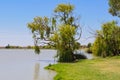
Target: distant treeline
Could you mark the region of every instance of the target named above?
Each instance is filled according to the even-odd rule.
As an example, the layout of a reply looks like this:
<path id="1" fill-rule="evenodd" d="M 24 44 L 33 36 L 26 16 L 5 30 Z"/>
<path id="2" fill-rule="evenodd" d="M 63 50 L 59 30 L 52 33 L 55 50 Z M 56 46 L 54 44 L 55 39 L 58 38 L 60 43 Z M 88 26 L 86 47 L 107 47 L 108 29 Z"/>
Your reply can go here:
<path id="1" fill-rule="evenodd" d="M 8 45 L 4 47 L 0 47 L 2 50 L 2 48 L 9 49 L 34 49 L 34 46 L 27 46 L 23 47 L 21 46 L 17 46 L 9 45 L 8 43 Z M 55 46 L 51 45 L 46 45 L 42 46 L 39 46 L 40 49 L 55 49 Z M 78 49 L 80 48 L 84 49 L 82 48 L 87 48 L 87 46 L 85 45 L 80 45 L 79 44 Z"/>
<path id="2" fill-rule="evenodd" d="M 34 46 L 24 46 L 26 47 L 18 46 L 13 46 L 8 44 L 8 45 L 4 47 L 0 47 L 0 48 L 11 49 L 34 49 Z M 54 46 L 46 45 L 44 46 L 39 46 L 39 48 L 44 49 L 54 49 L 55 47 Z"/>

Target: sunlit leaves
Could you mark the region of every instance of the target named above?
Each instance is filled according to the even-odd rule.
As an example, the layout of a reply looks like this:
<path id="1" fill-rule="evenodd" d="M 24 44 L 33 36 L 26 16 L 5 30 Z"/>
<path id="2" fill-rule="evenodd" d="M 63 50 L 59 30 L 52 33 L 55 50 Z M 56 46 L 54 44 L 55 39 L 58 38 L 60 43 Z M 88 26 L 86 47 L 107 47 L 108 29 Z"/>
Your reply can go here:
<path id="1" fill-rule="evenodd" d="M 74 58 L 73 54 L 75 49 L 78 48 L 76 44 L 75 35 L 78 35 L 76 34 L 80 31 L 78 31 L 78 27 L 81 27 L 77 24 L 80 24 L 76 21 L 78 21 L 78 16 L 77 18 L 73 15 L 74 7 L 73 5 L 69 4 L 60 4 L 55 8 L 54 13 L 55 11 L 55 18 L 57 19 L 55 19 L 59 26 L 57 26 L 57 30 L 56 32 L 52 37 L 52 38 L 55 42 L 57 41 L 56 45 L 59 59 L 59 61 L 64 62 L 70 62 L 74 60 Z M 80 32 L 79 35 L 81 34 Z"/>
<path id="2" fill-rule="evenodd" d="M 59 42 L 60 43 L 62 41 L 67 43 L 72 42 L 73 39 L 75 35 L 75 27 L 74 27 L 70 25 L 63 25 L 59 26 L 59 27 L 58 31 L 55 32 L 51 38 L 51 40 L 55 42 Z"/>
<path id="3" fill-rule="evenodd" d="M 79 23 L 77 22 L 78 18 L 74 17 L 73 14 L 74 6 L 70 4 L 61 4 L 57 5 L 57 6 L 54 11 L 55 13 L 55 15 L 51 18 L 50 19 L 46 17 L 35 17 L 33 21 L 34 22 L 28 23 L 28 27 L 31 31 L 33 34 L 34 41 L 35 45 L 35 49 L 36 53 L 39 53 L 39 45 L 38 47 L 40 40 L 48 41 L 49 45 L 52 45 L 56 47 L 58 54 L 59 61 L 64 62 L 69 62 L 74 61 L 74 57 L 73 54 L 75 49 L 78 48 L 78 43 L 76 43 L 75 36 L 78 32 L 77 30 L 78 30 L 79 25 L 78 25 Z"/>
<path id="4" fill-rule="evenodd" d="M 98 56 L 106 57 L 107 56 L 111 56 L 120 55 L 120 28 L 115 21 L 111 21 L 113 22 L 109 22 L 102 25 L 102 30 L 98 31 L 97 32 L 98 35 L 97 36 L 93 46 L 93 53 Z"/>
<path id="5" fill-rule="evenodd" d="M 69 4 L 60 4 L 55 8 L 54 12 L 57 12 L 55 13 L 60 12 L 67 13 L 68 14 L 74 10 L 74 6 Z"/>
<path id="6" fill-rule="evenodd" d="M 45 35 L 48 37 L 49 37 L 50 31 L 50 29 L 48 25 L 49 21 L 50 20 L 46 17 L 41 18 L 43 17 L 35 17 L 33 22 L 29 23 L 28 24 L 28 28 L 31 29 L 32 33 L 36 33 L 34 34 L 39 35 L 41 36 L 37 36 L 42 39 L 43 39 Z"/>
<path id="7" fill-rule="evenodd" d="M 49 19 L 46 17 L 35 17 L 33 21 L 33 22 L 28 23 L 28 25 L 27 25 L 29 29 L 30 29 L 33 34 L 34 41 L 35 47 L 35 53 L 37 54 L 41 53 L 40 52 L 38 44 L 39 40 L 41 40 L 45 38 L 45 37 L 49 37 L 50 33 L 50 27 L 48 26 L 49 22 Z"/>
<path id="8" fill-rule="evenodd" d="M 63 24 L 65 25 L 60 25 L 58 30 L 54 33 L 52 37 L 50 38 L 52 42 L 53 41 L 55 43 L 58 54 L 56 55 L 59 57 L 59 61 L 66 62 L 73 61 L 73 55 L 72 57 L 73 51 L 77 48 L 78 48 L 77 42 L 76 44 L 74 40 L 75 35 L 76 31 L 75 33 L 75 27 L 70 25 L 67 25 Z"/>
<path id="9" fill-rule="evenodd" d="M 109 11 L 113 16 L 117 16 L 120 17 L 120 0 L 109 0 L 109 7 L 110 5 Z"/>
<path id="10" fill-rule="evenodd" d="M 71 39 L 74 37 L 75 33 L 75 27 L 74 27 L 70 25 L 64 25 L 60 26 L 60 30 L 59 28 L 61 38 L 64 40 L 69 41 L 73 41 Z"/>
<path id="11" fill-rule="evenodd" d="M 73 21 L 75 24 L 75 17 L 73 15 L 74 6 L 70 4 L 60 4 L 55 8 L 54 13 L 55 11 L 55 15 L 58 21 L 59 20 L 62 24 L 66 24 L 73 25 Z"/>

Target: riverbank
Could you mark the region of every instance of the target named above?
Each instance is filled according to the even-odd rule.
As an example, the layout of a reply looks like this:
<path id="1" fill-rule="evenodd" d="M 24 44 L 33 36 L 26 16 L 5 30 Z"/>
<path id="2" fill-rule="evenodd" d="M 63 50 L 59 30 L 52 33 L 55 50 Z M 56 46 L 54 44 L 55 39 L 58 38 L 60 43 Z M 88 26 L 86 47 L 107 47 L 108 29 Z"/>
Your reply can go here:
<path id="1" fill-rule="evenodd" d="M 54 70 L 58 73 L 54 78 L 54 80 L 119 80 L 120 78 L 120 56 L 116 56 L 118 57 L 102 58 L 98 58 L 90 60 L 81 60 L 75 63 L 61 63 L 55 64 L 51 66 L 51 65 L 45 68 L 49 69 Z"/>

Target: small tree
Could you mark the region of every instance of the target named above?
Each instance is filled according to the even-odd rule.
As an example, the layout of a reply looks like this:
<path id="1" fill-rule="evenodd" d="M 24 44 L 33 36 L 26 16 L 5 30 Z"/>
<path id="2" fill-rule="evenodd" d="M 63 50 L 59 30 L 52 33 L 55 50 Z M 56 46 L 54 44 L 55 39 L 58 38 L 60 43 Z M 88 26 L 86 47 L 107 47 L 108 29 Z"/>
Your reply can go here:
<path id="1" fill-rule="evenodd" d="M 9 44 L 6 46 L 4 47 L 6 48 L 11 48 Z"/>
<path id="2" fill-rule="evenodd" d="M 43 41 L 41 40 L 46 41 L 47 41 L 48 36 L 49 38 L 50 32 L 50 27 L 48 25 L 49 21 L 50 20 L 46 17 L 41 18 L 43 17 L 37 17 L 33 19 L 35 20 L 34 21 L 30 23 L 28 23 L 28 27 L 31 31 L 33 35 L 34 41 L 35 48 L 34 46 L 35 50 L 35 53 L 38 54 L 40 53 L 39 45 L 41 42 L 39 41 Z"/>

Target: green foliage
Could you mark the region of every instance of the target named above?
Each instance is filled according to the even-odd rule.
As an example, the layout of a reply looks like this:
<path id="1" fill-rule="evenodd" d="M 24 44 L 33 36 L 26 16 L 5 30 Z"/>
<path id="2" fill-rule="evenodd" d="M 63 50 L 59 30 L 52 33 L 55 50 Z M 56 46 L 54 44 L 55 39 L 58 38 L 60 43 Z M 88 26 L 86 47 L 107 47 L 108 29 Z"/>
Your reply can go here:
<path id="1" fill-rule="evenodd" d="M 54 9 L 56 19 L 60 22 L 60 26 L 62 24 L 72 25 L 70 26 L 75 26 L 76 28 L 80 26 L 78 24 L 77 20 L 78 22 L 78 17 L 73 16 L 73 14 L 74 6 L 70 4 L 59 4 L 55 9 L 55 11 Z"/>
<path id="2" fill-rule="evenodd" d="M 88 43 L 86 50 L 87 53 L 92 53 L 92 43 Z"/>
<path id="3" fill-rule="evenodd" d="M 55 49 L 55 45 L 46 45 L 44 46 L 39 47 L 42 49 Z"/>
<path id="4" fill-rule="evenodd" d="M 29 23 L 28 22 L 28 27 L 32 32 L 34 34 L 34 38 L 35 37 L 38 39 L 44 39 L 45 35 L 47 37 L 49 37 L 50 29 L 49 25 L 48 27 L 49 19 L 46 17 L 41 18 L 43 17 L 35 17 L 33 22 Z M 38 37 L 38 35 L 39 35 L 39 36 Z"/>
<path id="5" fill-rule="evenodd" d="M 33 49 L 33 46 L 29 46 L 31 45 L 27 46 L 27 49 Z"/>
<path id="6" fill-rule="evenodd" d="M 93 45 L 91 43 L 88 43 L 87 47 L 89 48 Z"/>
<path id="7" fill-rule="evenodd" d="M 73 54 L 76 48 L 77 50 L 78 46 L 78 45 L 75 39 L 75 35 L 80 34 L 78 35 L 82 34 L 79 32 L 81 31 L 77 29 L 81 26 L 77 25 L 80 24 L 76 21 L 78 21 L 78 16 L 77 18 L 73 16 L 73 14 L 74 6 L 70 4 L 59 4 L 55 9 L 54 11 L 55 13 L 56 20 L 59 24 L 60 25 L 55 33 L 52 37 L 53 41 L 56 42 L 56 46 L 58 55 L 57 55 L 59 59 L 60 62 L 70 62 L 74 61 L 74 54 Z"/>
<path id="8" fill-rule="evenodd" d="M 10 47 L 9 43 L 5 48 L 10 48 Z"/>
<path id="9" fill-rule="evenodd" d="M 81 45 L 79 42 L 75 42 L 75 48 L 78 49 L 82 46 Z"/>
<path id="10" fill-rule="evenodd" d="M 40 54 L 40 51 L 39 46 L 36 46 L 34 47 L 35 51 L 36 54 Z"/>
<path id="11" fill-rule="evenodd" d="M 28 22 L 28 27 L 31 31 L 33 34 L 34 41 L 35 47 L 35 53 L 39 54 L 40 52 L 38 45 L 40 40 L 44 40 L 46 36 L 46 38 L 48 38 L 50 34 L 50 27 L 48 26 L 49 20 L 47 17 L 42 17 L 44 18 L 40 17 L 35 17 L 33 22 L 29 23 Z"/>
<path id="12" fill-rule="evenodd" d="M 113 16 L 117 16 L 120 17 L 120 0 L 109 0 L 109 7 L 110 5 L 109 11 Z"/>
<path id="13" fill-rule="evenodd" d="M 58 13 L 56 12 L 62 12 L 67 14 L 71 13 L 74 9 L 74 6 L 69 4 L 60 4 L 55 8 L 54 12 Z"/>
<path id="14" fill-rule="evenodd" d="M 60 62 L 70 62 L 74 61 L 74 56 L 73 54 L 75 49 L 77 49 L 79 45 L 78 44 L 76 41 L 80 39 L 81 34 L 81 30 L 79 30 L 79 28 L 81 29 L 78 22 L 77 23 L 78 19 L 78 16 L 77 18 L 73 16 L 73 14 L 74 6 L 70 4 L 60 4 L 55 8 L 54 13 L 55 11 L 55 16 L 49 19 L 50 18 L 45 17 L 41 18 L 43 17 L 38 17 L 34 18 L 34 21 L 30 23 L 28 23 L 28 27 L 31 31 L 33 35 L 35 47 L 35 52 L 38 53 L 39 53 L 39 50 L 37 46 L 41 43 L 43 43 L 40 41 L 44 41 L 44 43 L 55 46 L 57 50 L 58 55 L 57 55 L 59 59 Z M 77 39 L 75 39 L 76 34 L 77 35 L 79 35 L 79 38 Z"/>
<path id="15" fill-rule="evenodd" d="M 58 32 L 57 30 L 56 32 L 51 38 L 51 40 L 55 42 L 57 50 L 59 51 L 57 51 L 58 53 L 59 61 L 62 62 L 69 62 L 73 61 L 73 51 L 75 50 L 75 46 L 74 43 L 75 45 L 74 41 L 75 31 L 75 27 L 68 25 L 63 25 L 59 26 Z"/>
<path id="16" fill-rule="evenodd" d="M 22 47 L 20 46 L 12 46 L 8 44 L 8 45 L 4 47 L 7 49 L 22 49 Z"/>
<path id="17" fill-rule="evenodd" d="M 95 41 L 93 45 L 93 53 L 98 56 L 106 57 L 107 56 L 111 56 L 120 55 L 120 27 L 118 26 L 117 26 L 116 22 L 112 21 L 114 22 L 109 22 L 105 24 L 102 25 L 102 30 L 98 31 L 97 32 L 96 40 Z"/>

